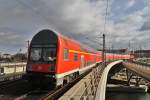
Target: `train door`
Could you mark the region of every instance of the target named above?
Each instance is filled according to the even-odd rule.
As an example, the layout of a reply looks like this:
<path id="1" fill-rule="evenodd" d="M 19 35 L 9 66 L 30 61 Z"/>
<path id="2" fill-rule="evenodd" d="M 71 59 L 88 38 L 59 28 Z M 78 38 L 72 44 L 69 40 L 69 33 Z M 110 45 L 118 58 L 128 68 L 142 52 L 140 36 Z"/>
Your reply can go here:
<path id="1" fill-rule="evenodd" d="M 80 58 L 81 62 L 80 60 L 81 63 L 80 68 L 83 68 L 84 66 L 84 62 L 85 64 L 84 59 L 84 55 L 81 55 L 81 60 Z"/>

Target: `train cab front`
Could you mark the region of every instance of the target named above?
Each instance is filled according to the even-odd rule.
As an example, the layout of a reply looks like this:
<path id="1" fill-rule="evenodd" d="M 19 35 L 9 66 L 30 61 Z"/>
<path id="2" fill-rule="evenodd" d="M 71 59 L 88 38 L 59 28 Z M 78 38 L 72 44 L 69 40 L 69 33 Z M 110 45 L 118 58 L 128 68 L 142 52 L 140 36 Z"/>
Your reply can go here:
<path id="1" fill-rule="evenodd" d="M 29 50 L 27 66 L 27 72 L 28 80 L 37 84 L 41 84 L 45 83 L 54 84 L 56 82 L 55 75 L 56 69 L 57 57 L 58 39 L 57 35 L 53 32 L 49 30 L 42 30 L 34 36 L 31 42 Z"/>

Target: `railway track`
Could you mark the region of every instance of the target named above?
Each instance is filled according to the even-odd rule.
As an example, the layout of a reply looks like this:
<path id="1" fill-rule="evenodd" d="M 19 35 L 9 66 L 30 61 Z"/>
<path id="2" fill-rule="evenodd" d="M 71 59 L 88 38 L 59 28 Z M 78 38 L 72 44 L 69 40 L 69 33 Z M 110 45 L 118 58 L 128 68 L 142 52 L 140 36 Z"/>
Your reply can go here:
<path id="1" fill-rule="evenodd" d="M 2 89 L 6 88 L 10 86 L 14 86 L 12 85 L 18 83 L 16 82 L 21 82 L 23 80 L 22 77 L 22 75 L 25 73 L 17 73 L 19 74 L 15 74 L 5 75 L 7 76 L 3 75 L 5 76 L 0 76 L 0 89 Z"/>
<path id="2" fill-rule="evenodd" d="M 45 99 L 51 100 L 55 100 L 61 96 L 68 90 L 76 83 L 91 71 L 88 71 L 69 83 L 62 87 L 56 87 L 58 88 L 51 90 L 53 89 L 46 90 L 38 89 L 40 88 L 36 89 L 31 87 L 28 82 L 22 79 L 15 80 L 13 81 L 0 83 L 0 100 L 47 100 Z"/>
<path id="3" fill-rule="evenodd" d="M 67 84 L 61 87 L 61 86 L 54 89 L 43 90 L 38 88 L 39 89 L 32 90 L 22 95 L 15 98 L 14 100 L 56 100 L 60 97 L 66 92 L 79 81 L 91 71 L 90 69 L 89 71 L 88 71 L 85 73 L 81 75 Z"/>
<path id="4" fill-rule="evenodd" d="M 15 98 L 14 100 L 39 100 L 37 99 L 41 98 L 50 91 L 52 90 L 46 90 L 38 89 L 34 89 L 36 90 L 32 90 L 27 93 L 22 95 Z"/>
<path id="5" fill-rule="evenodd" d="M 23 80 L 21 79 L 18 79 L 9 81 L 0 82 L 0 89 L 2 89 L 15 85 L 17 83 L 21 82 Z"/>
<path id="6" fill-rule="evenodd" d="M 28 92 L 28 91 L 32 90 L 32 87 L 26 80 L 20 79 L 16 80 L 7 82 L 4 82 L 0 83 L 0 100 L 15 100 L 13 99 L 23 94 Z"/>

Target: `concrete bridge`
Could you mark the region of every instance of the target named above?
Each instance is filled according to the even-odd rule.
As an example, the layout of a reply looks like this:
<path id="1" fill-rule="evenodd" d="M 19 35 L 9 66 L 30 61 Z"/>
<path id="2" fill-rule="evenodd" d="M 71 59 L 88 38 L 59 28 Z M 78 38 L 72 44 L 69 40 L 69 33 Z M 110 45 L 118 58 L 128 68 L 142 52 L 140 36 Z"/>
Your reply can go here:
<path id="1" fill-rule="evenodd" d="M 108 88 L 108 84 L 120 84 L 125 87 L 125 91 L 128 92 L 146 92 L 147 90 L 147 85 L 149 84 L 150 80 L 150 67 L 138 64 L 134 62 L 128 61 L 118 60 L 120 61 L 115 61 L 107 65 L 106 67 L 102 64 L 98 65 L 100 66 L 96 68 L 89 74 L 79 82 L 71 89 L 59 99 L 62 100 L 64 99 L 69 100 L 81 100 L 81 99 L 85 100 L 89 99 L 90 100 L 105 100 L 106 94 L 106 92 Z M 141 84 L 146 87 L 140 87 Z M 129 88 L 132 87 L 131 89 Z M 123 88 L 122 86 L 121 88 Z M 129 91 L 130 90 L 132 91 Z"/>
<path id="2" fill-rule="evenodd" d="M 97 94 L 96 92 L 95 100 L 105 100 L 107 85 L 107 81 L 111 79 L 111 77 L 115 75 L 117 73 L 123 69 L 125 69 L 126 79 L 121 81 L 121 79 L 119 84 L 121 84 L 122 82 L 122 84 L 126 83 L 125 87 L 126 86 L 128 86 L 133 85 L 134 83 L 135 87 L 135 93 L 136 92 L 142 92 L 141 88 L 139 88 L 140 82 L 142 78 L 145 82 L 144 83 L 145 87 L 142 89 L 144 89 L 143 92 L 145 91 L 146 93 L 147 89 L 146 86 L 150 81 L 150 67 L 138 64 L 136 62 L 128 61 L 118 60 L 120 61 L 116 61 L 111 63 L 104 69 L 101 79 L 99 83 L 99 85 L 97 89 Z M 128 88 L 129 89 L 124 91 L 128 92 L 131 92 L 129 88 L 129 86 Z M 131 84 L 131 79 L 132 80 L 135 80 L 133 81 L 132 82 Z M 133 87 L 133 86 L 132 87 L 132 89 L 133 89 Z M 133 90 L 132 91 L 134 91 L 134 90 Z"/>

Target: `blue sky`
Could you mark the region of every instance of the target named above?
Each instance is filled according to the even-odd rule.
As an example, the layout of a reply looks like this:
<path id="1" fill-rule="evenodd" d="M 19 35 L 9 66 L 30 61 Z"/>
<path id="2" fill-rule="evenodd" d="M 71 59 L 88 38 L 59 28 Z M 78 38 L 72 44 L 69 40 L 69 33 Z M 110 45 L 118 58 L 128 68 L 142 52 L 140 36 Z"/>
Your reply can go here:
<path id="1" fill-rule="evenodd" d="M 145 5 L 144 7 L 144 4 L 143 0 L 114 0 L 116 1 L 112 3 L 112 20 L 113 20 L 117 22 L 122 18 L 125 16 L 129 16 L 128 15 L 141 10 L 144 9 Z"/>
<path id="2" fill-rule="evenodd" d="M 89 41 L 95 39 L 96 41 L 96 37 L 102 33 L 104 29 L 104 24 L 106 4 L 106 0 L 0 0 L 0 52 L 7 52 L 14 53 L 18 52 L 20 47 L 25 53 L 27 45 L 27 40 L 31 40 L 32 36 L 38 32 L 38 31 L 46 28 L 51 29 L 68 36 L 78 40 L 79 41 L 87 44 L 93 47 L 97 48 L 99 44 Z M 114 48 L 127 48 L 130 40 L 133 49 L 141 47 L 145 49 L 150 49 L 150 44 L 149 46 L 150 40 L 150 0 L 109 0 L 109 6 L 108 11 L 109 15 L 107 18 L 106 31 L 107 47 L 111 47 L 113 45 Z"/>

